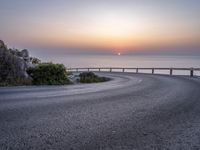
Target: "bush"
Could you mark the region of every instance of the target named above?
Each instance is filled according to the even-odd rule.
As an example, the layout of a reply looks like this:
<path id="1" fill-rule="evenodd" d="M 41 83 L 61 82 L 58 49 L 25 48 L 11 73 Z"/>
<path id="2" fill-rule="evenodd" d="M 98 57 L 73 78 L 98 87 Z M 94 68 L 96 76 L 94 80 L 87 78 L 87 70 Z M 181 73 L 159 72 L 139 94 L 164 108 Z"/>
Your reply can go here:
<path id="1" fill-rule="evenodd" d="M 65 68 L 64 65 L 60 64 L 46 63 L 42 63 L 40 64 L 34 68 L 31 68 L 27 70 L 28 74 L 32 77 L 33 81 L 31 82 L 36 85 L 60 85 L 69 84 L 70 82 L 68 78 L 67 77 L 67 73 Z"/>
<path id="2" fill-rule="evenodd" d="M 37 58 L 33 57 L 31 57 L 31 60 L 32 64 L 40 64 L 41 62 L 41 60 Z"/>
<path id="3" fill-rule="evenodd" d="M 105 77 L 100 77 L 96 75 L 92 72 L 82 72 L 84 73 L 80 73 L 79 78 L 80 76 L 80 82 L 83 83 L 88 83 L 103 82 L 110 80 L 109 79 Z"/>

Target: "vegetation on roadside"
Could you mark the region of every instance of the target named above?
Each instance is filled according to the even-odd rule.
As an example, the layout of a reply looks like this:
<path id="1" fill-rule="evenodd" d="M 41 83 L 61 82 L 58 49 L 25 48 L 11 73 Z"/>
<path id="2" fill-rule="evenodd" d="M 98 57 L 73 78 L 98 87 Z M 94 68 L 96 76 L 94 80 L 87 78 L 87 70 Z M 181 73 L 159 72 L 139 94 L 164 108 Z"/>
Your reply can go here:
<path id="1" fill-rule="evenodd" d="M 109 79 L 104 77 L 100 77 L 96 75 L 92 72 L 87 72 L 81 73 L 79 77 L 74 77 L 71 72 L 67 72 L 65 67 L 63 64 L 43 63 L 39 59 L 34 57 L 30 57 L 29 52 L 28 50 L 24 49 L 23 50 L 13 49 L 7 48 L 7 47 L 1 39 L 0 41 L 0 86 L 7 86 L 28 85 L 61 85 L 73 83 L 77 83 L 76 82 L 73 78 L 77 78 L 78 82 L 84 83 L 88 83 L 101 82 L 108 81 Z"/>
<path id="2" fill-rule="evenodd" d="M 36 66 L 37 67 L 31 68 L 30 67 L 27 71 L 29 75 L 30 75 L 32 79 L 32 83 L 35 85 L 59 85 L 70 84 L 70 82 L 67 76 L 67 73 L 65 68 L 64 65 L 60 64 L 46 63 L 41 63 Z"/>
<path id="3" fill-rule="evenodd" d="M 28 85 L 32 85 L 32 80 L 29 78 L 26 79 L 22 78 L 13 78 L 15 79 L 10 78 L 12 79 L 8 79 L 1 81 L 0 82 L 0 86 L 19 86 Z"/>
<path id="4" fill-rule="evenodd" d="M 33 57 L 31 57 L 32 64 L 36 64 L 36 65 L 41 63 L 41 60 L 37 58 Z"/>
<path id="5" fill-rule="evenodd" d="M 100 77 L 95 74 L 92 72 L 82 72 L 84 73 L 80 73 L 79 78 L 80 76 L 80 82 L 83 83 L 91 83 L 104 82 L 109 80 L 109 78 L 104 77 Z"/>

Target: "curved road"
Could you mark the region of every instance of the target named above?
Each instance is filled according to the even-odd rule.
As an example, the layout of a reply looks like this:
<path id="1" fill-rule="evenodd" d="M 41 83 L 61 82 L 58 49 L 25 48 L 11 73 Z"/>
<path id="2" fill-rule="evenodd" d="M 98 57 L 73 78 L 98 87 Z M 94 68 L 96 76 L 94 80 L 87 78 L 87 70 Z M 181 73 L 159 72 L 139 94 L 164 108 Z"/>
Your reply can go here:
<path id="1" fill-rule="evenodd" d="M 74 150 L 127 150 L 172 149 L 177 150 L 200 149 L 200 79 L 195 78 L 158 75 L 151 75 L 124 73 L 101 73 L 99 74 L 110 77 L 114 80 L 107 82 L 95 84 L 81 84 L 66 86 L 14 87 L 0 88 L 0 150 L 14 149 L 25 150 L 30 149 L 41 150 L 45 149 L 49 150 L 53 149 Z"/>

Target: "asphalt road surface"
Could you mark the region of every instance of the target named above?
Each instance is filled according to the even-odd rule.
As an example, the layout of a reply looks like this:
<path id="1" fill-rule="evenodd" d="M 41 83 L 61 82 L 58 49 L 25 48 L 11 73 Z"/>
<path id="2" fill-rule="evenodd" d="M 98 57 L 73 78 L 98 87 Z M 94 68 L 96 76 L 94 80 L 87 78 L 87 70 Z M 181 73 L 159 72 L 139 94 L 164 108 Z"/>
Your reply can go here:
<path id="1" fill-rule="evenodd" d="M 32 149 L 39 150 L 49 150 L 53 149 L 60 150 L 132 150 L 155 150 L 170 149 L 179 150 L 200 149 L 200 79 L 196 78 L 170 76 L 121 73 L 101 73 L 100 75 L 111 77 L 112 81 L 95 84 L 81 84 L 65 86 L 50 86 L 12 87 L 0 88 L 0 150 L 28 150 Z"/>

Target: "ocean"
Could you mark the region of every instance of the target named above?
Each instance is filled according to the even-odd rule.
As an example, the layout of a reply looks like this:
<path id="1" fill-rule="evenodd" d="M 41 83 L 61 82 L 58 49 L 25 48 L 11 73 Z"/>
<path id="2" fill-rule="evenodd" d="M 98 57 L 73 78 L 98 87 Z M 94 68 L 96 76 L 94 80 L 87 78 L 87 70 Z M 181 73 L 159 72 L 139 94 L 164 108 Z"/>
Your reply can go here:
<path id="1" fill-rule="evenodd" d="M 65 66 L 69 68 L 78 67 L 134 67 L 163 67 L 181 67 L 181 68 L 185 67 L 191 68 L 189 67 L 200 68 L 200 56 L 174 56 L 166 55 L 168 56 L 156 55 L 120 55 L 122 56 L 114 55 L 77 55 L 73 54 L 75 55 L 49 56 L 41 59 L 44 61 L 48 61 L 47 62 L 51 61 L 55 63 L 61 63 L 65 65 Z M 175 71 L 174 74 L 182 74 L 186 75 L 190 73 L 187 71 Z M 162 73 L 166 74 L 169 72 L 163 71 L 159 72 Z M 200 74 L 200 73 L 196 71 L 195 74 Z"/>

